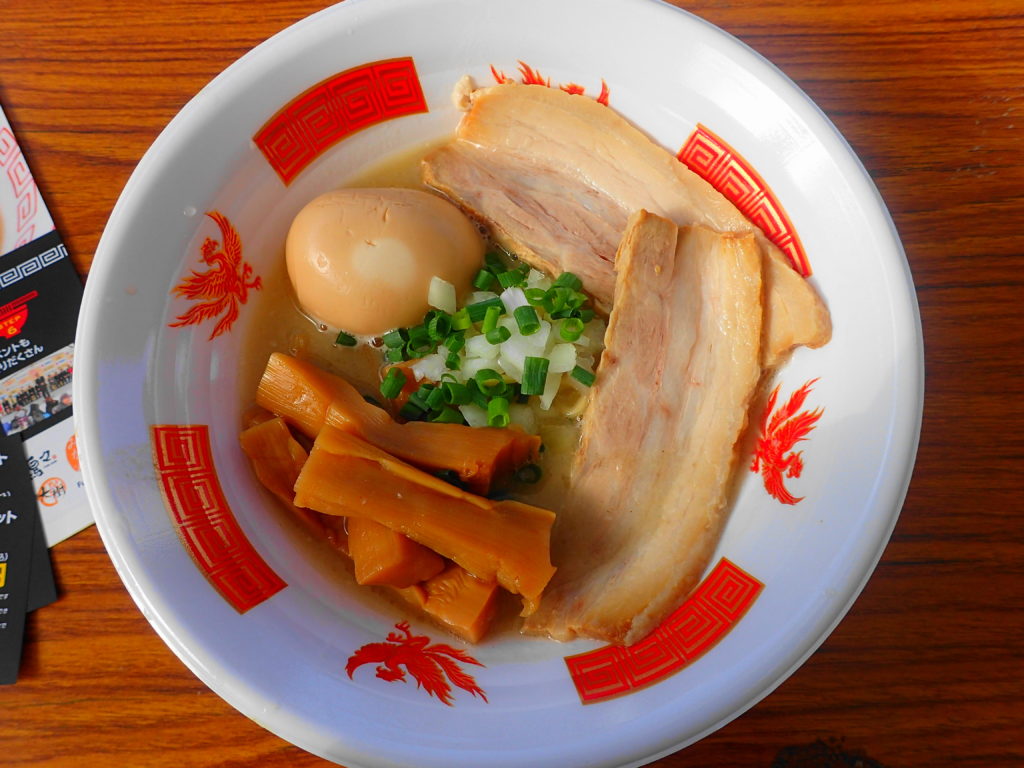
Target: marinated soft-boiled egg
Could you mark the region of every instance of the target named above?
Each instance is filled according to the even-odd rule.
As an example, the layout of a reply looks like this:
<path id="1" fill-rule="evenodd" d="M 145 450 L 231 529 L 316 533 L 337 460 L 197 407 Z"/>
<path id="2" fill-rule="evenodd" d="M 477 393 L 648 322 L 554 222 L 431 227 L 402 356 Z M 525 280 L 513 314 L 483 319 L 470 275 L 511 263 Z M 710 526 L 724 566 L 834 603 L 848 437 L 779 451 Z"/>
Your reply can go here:
<path id="1" fill-rule="evenodd" d="M 334 190 L 312 200 L 295 217 L 286 240 L 287 271 L 301 309 L 317 322 L 354 334 L 375 335 L 421 322 L 428 308 L 428 291 L 435 276 L 453 285 L 460 295 L 469 288 L 483 257 L 485 244 L 475 225 L 452 203 L 429 192 L 400 188 L 355 188 Z"/>

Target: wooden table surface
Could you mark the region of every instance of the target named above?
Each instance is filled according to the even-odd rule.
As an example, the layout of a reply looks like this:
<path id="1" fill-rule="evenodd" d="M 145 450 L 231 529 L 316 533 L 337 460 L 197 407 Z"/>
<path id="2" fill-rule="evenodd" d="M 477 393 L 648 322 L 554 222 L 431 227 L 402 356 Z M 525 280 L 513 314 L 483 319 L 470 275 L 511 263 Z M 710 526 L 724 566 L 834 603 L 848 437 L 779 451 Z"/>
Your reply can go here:
<path id="1" fill-rule="evenodd" d="M 904 243 L 917 287 L 925 339 L 927 395 L 918 461 L 898 526 L 870 583 L 845 619 L 810 660 L 763 702 L 704 741 L 658 762 L 659 768 L 755 766 L 1006 766 L 1024 763 L 1024 324 L 1024 9 L 1020 0 L 692 0 L 684 6 L 732 33 L 772 60 L 816 101 L 858 152 L 889 207 Z M 312 0 L 84 0 L 52 6 L 21 0 L 0 2 L 0 98 L 77 265 L 86 273 L 111 208 L 139 158 L 173 115 L 211 78 L 254 45 L 326 4 Z M 22 680 L 0 692 L 0 766 L 327 766 L 326 762 L 284 742 L 245 718 L 207 689 L 158 639 L 118 579 L 94 527 L 51 550 L 62 597 L 29 618 Z"/>

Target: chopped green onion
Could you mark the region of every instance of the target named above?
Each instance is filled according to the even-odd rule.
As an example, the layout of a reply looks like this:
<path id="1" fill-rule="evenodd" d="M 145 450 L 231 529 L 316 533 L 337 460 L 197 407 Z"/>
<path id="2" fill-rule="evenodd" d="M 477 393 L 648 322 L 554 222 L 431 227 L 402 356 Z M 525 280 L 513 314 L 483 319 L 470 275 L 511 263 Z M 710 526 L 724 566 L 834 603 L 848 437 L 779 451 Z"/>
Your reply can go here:
<path id="1" fill-rule="evenodd" d="M 443 345 L 447 348 L 450 353 L 456 353 L 462 349 L 465 345 L 465 335 L 461 332 L 453 332 L 444 340 Z"/>
<path id="2" fill-rule="evenodd" d="M 422 418 L 424 411 L 410 400 L 403 405 L 399 412 L 399 416 L 407 421 L 418 420 Z"/>
<path id="3" fill-rule="evenodd" d="M 528 288 L 524 290 L 524 295 L 526 299 L 531 306 L 543 306 L 544 299 L 547 292 L 546 290 L 539 288 Z"/>
<path id="4" fill-rule="evenodd" d="M 543 309 L 552 315 L 554 315 L 565 308 L 565 301 L 567 289 L 562 287 L 552 286 L 546 293 L 542 303 Z"/>
<path id="5" fill-rule="evenodd" d="M 465 309 L 467 310 L 469 318 L 472 323 L 478 323 L 482 321 L 490 307 L 499 307 L 499 314 L 504 313 L 505 309 L 503 304 L 499 298 L 494 298 L 468 305 Z"/>
<path id="6" fill-rule="evenodd" d="M 451 324 L 452 330 L 459 331 L 468 329 L 472 326 L 472 322 L 468 309 L 464 307 L 455 312 L 452 316 L 452 320 Z"/>
<path id="7" fill-rule="evenodd" d="M 343 331 L 338 333 L 334 343 L 337 345 L 352 347 L 356 346 L 358 340 L 353 336 Z"/>
<path id="8" fill-rule="evenodd" d="M 436 410 L 443 405 L 444 399 L 444 393 L 442 389 L 438 388 L 433 388 L 424 399 L 430 411 Z"/>
<path id="9" fill-rule="evenodd" d="M 497 274 L 497 278 L 499 283 L 504 290 L 514 286 L 519 286 L 525 284 L 526 278 L 520 270 L 514 269 Z"/>
<path id="10" fill-rule="evenodd" d="M 510 418 L 508 410 L 508 400 L 503 397 L 494 397 L 488 401 L 487 408 L 488 425 L 492 427 L 506 427 L 510 422 Z"/>
<path id="11" fill-rule="evenodd" d="M 387 349 L 384 354 L 387 362 L 396 363 L 406 360 L 405 350 L 402 348 L 397 348 L 393 349 Z"/>
<path id="12" fill-rule="evenodd" d="M 457 410 L 448 406 L 445 406 L 439 410 L 431 420 L 436 423 L 463 423 L 464 419 L 461 413 Z M 458 478 L 457 473 L 455 478 Z"/>
<path id="13" fill-rule="evenodd" d="M 494 274 L 488 269 L 481 269 L 474 278 L 472 283 L 475 288 L 482 291 L 490 290 L 494 282 L 495 278 Z"/>
<path id="14" fill-rule="evenodd" d="M 583 332 L 584 328 L 584 323 L 580 318 L 569 317 L 562 321 L 560 329 L 560 335 L 563 340 L 569 342 L 573 342 L 579 339 Z"/>
<path id="15" fill-rule="evenodd" d="M 381 394 L 388 399 L 394 399 L 400 394 L 407 382 L 407 377 L 399 368 L 390 368 L 380 385 Z"/>
<path id="16" fill-rule="evenodd" d="M 583 323 L 588 323 L 594 318 L 595 314 L 594 310 L 590 309 L 577 309 L 574 314 L 577 317 L 583 321 Z"/>
<path id="17" fill-rule="evenodd" d="M 542 476 L 542 469 L 536 464 L 531 463 L 523 466 L 516 470 L 515 475 L 516 480 L 522 483 L 533 484 L 539 482 Z"/>
<path id="18" fill-rule="evenodd" d="M 596 374 L 578 365 L 573 368 L 570 375 L 575 379 L 584 385 L 589 387 L 593 385 L 596 378 Z"/>
<path id="19" fill-rule="evenodd" d="M 455 381 L 449 381 L 441 384 L 445 402 L 450 405 L 462 405 L 471 403 L 473 399 L 471 390 L 467 386 Z"/>
<path id="20" fill-rule="evenodd" d="M 511 332 L 508 328 L 501 326 L 486 332 L 485 336 L 488 342 L 493 345 L 501 344 L 511 338 Z"/>
<path id="21" fill-rule="evenodd" d="M 431 340 L 439 341 L 446 338 L 451 330 L 451 317 L 448 313 L 441 311 L 437 311 L 427 324 L 427 332 Z"/>
<path id="22" fill-rule="evenodd" d="M 416 346 L 410 341 L 407 345 L 405 352 L 407 359 L 415 359 L 424 357 L 434 349 L 433 345 L 428 343 Z"/>
<path id="23" fill-rule="evenodd" d="M 428 411 L 431 409 L 428 401 L 428 397 L 435 388 L 432 384 L 424 383 L 416 390 L 409 394 L 408 402 L 414 404 L 420 411 Z"/>
<path id="24" fill-rule="evenodd" d="M 409 339 L 406 345 L 406 352 L 410 358 L 420 357 L 432 351 L 437 344 L 430 339 L 429 331 L 421 325 L 409 328 L 408 333 Z"/>
<path id="25" fill-rule="evenodd" d="M 503 257 L 499 254 L 493 251 L 492 251 L 485 254 L 485 262 L 488 268 L 494 273 L 501 271 L 505 271 L 507 268 Z"/>
<path id="26" fill-rule="evenodd" d="M 466 386 L 470 393 L 472 400 L 472 404 L 485 411 L 487 406 L 488 398 L 487 394 L 483 391 L 478 381 L 475 378 L 467 380 Z"/>
<path id="27" fill-rule="evenodd" d="M 383 343 L 389 348 L 400 348 L 404 346 L 407 340 L 407 334 L 404 329 L 399 328 L 385 333 L 382 338 Z"/>
<path id="28" fill-rule="evenodd" d="M 498 306 L 490 306 L 487 309 L 482 322 L 481 330 L 485 335 L 496 328 L 501 311 Z"/>
<path id="29" fill-rule="evenodd" d="M 459 370 L 461 366 L 461 359 L 457 352 L 450 352 L 446 358 L 445 365 L 450 370 Z"/>
<path id="30" fill-rule="evenodd" d="M 532 306 L 522 306 L 516 308 L 513 313 L 514 318 L 522 335 L 527 336 L 536 333 L 541 327 L 540 321 L 536 311 Z"/>
<path id="31" fill-rule="evenodd" d="M 484 368 L 476 372 L 474 376 L 474 380 L 482 393 L 489 394 L 493 391 L 504 391 L 504 380 L 501 374 L 494 369 Z"/>
<path id="32" fill-rule="evenodd" d="M 574 274 L 570 272 L 564 272 L 555 279 L 553 285 L 556 286 L 568 288 L 577 293 L 582 287 L 582 281 Z"/>
<path id="33" fill-rule="evenodd" d="M 429 331 L 422 325 L 418 326 L 414 326 L 407 329 L 408 345 L 419 346 L 430 343 Z"/>
<path id="34" fill-rule="evenodd" d="M 523 394 L 530 395 L 540 395 L 544 392 L 549 363 L 547 358 L 530 356 L 526 356 L 524 363 L 521 390 Z"/>

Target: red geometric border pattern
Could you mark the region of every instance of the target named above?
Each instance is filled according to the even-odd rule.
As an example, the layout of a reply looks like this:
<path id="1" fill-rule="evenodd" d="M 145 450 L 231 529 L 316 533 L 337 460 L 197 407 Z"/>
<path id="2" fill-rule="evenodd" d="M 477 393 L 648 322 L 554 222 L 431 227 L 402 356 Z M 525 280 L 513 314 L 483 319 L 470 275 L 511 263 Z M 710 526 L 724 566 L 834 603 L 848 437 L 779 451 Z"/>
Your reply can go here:
<path id="1" fill-rule="evenodd" d="M 399 58 L 370 63 L 339 73 L 317 84 L 291 101 L 263 126 L 253 139 L 284 183 L 289 184 L 299 173 L 328 148 L 344 138 L 364 128 L 389 119 L 427 111 L 426 103 L 412 58 Z"/>
<path id="2" fill-rule="evenodd" d="M 286 584 L 269 567 L 253 547 L 239 526 L 222 492 L 213 462 L 207 425 L 158 425 L 151 428 L 155 470 L 165 502 L 185 547 L 196 564 L 217 591 L 240 613 L 244 613 L 284 588 Z"/>
<path id="3" fill-rule="evenodd" d="M 16 201 L 16 220 L 13 226 L 18 236 L 11 250 L 32 241 L 36 236 L 36 215 L 41 202 L 40 195 L 23 154 L 11 130 L 6 126 L 0 124 L 0 169 L 6 169 L 6 174 Z"/>
<path id="4" fill-rule="evenodd" d="M 764 584 L 723 557 L 711 572 L 684 603 L 647 637 L 631 646 L 607 646 L 585 653 L 564 658 L 583 705 L 589 704 L 632 692 L 662 680 L 690 664 L 716 644 L 734 627 L 760 594 Z"/>
<path id="5" fill-rule="evenodd" d="M 768 186 L 744 158 L 724 141 L 699 123 L 678 154 L 678 159 L 703 178 L 737 206 L 744 215 L 763 230 L 767 237 L 786 254 L 795 270 L 806 278 L 812 273 L 803 247 L 791 222 L 780 203 Z"/>

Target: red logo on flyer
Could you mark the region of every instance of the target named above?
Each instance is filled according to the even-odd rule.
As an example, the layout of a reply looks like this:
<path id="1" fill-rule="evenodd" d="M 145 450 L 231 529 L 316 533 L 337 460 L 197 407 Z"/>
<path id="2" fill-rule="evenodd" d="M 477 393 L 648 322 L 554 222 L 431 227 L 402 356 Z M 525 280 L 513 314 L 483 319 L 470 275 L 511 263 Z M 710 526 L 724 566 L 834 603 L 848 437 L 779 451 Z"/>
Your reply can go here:
<path id="1" fill-rule="evenodd" d="M 80 467 L 76 436 L 77 435 L 73 434 L 68 440 L 65 447 L 66 456 L 69 463 L 73 470 L 76 472 L 80 471 Z"/>
<path id="2" fill-rule="evenodd" d="M 49 507 L 55 506 L 58 502 L 67 492 L 67 487 L 64 481 L 59 478 L 54 477 L 48 479 L 42 483 L 37 493 L 37 499 L 43 505 Z"/>
<path id="3" fill-rule="evenodd" d="M 27 320 L 28 314 L 27 302 L 38 296 L 38 292 L 34 290 L 0 307 L 0 336 L 10 339 L 20 334 Z"/>

